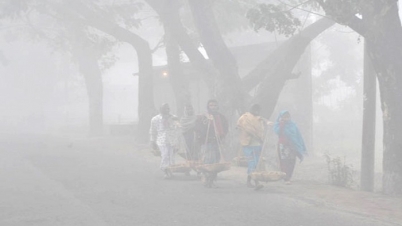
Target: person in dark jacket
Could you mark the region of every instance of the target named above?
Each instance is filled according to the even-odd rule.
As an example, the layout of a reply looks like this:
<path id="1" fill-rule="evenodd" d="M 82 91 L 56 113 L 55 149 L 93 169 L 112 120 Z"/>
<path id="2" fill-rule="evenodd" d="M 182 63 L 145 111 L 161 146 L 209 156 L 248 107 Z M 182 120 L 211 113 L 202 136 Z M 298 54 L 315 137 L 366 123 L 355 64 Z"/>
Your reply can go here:
<path id="1" fill-rule="evenodd" d="M 180 120 L 181 131 L 184 139 L 185 144 L 186 154 L 185 158 L 188 160 L 193 161 L 198 161 L 199 159 L 199 151 L 198 144 L 196 141 L 196 135 L 195 130 L 197 119 L 197 115 L 194 114 L 194 110 L 192 105 L 190 104 L 186 104 L 184 108 L 184 114 Z"/>
<path id="2" fill-rule="evenodd" d="M 228 132 L 228 122 L 225 116 L 219 113 L 219 108 L 218 101 L 214 99 L 210 99 L 207 104 L 207 113 L 199 117 L 196 124 L 196 130 L 198 135 L 198 139 L 202 146 L 203 153 L 202 160 L 203 164 L 210 164 L 219 163 L 221 159 L 221 148 L 222 142 Z M 209 173 L 204 173 L 204 185 L 207 187 L 216 187 L 214 183 L 218 173 L 211 172 Z"/>

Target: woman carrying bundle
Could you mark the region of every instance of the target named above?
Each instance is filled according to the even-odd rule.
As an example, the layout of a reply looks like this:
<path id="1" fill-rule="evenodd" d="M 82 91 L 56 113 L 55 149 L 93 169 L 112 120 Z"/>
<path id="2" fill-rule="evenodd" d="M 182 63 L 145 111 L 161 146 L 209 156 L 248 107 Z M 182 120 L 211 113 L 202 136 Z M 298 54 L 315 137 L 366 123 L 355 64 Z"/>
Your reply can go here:
<path id="1" fill-rule="evenodd" d="M 206 115 L 202 115 L 197 122 L 196 129 L 198 136 L 199 141 L 202 145 L 203 153 L 202 160 L 203 164 L 212 164 L 219 163 L 221 158 L 220 150 L 222 142 L 228 131 L 228 123 L 226 117 L 219 113 L 219 108 L 217 100 L 212 99 L 208 101 L 207 106 L 208 113 Z M 214 181 L 217 176 L 217 172 L 203 172 L 204 180 L 204 185 L 207 187 L 216 187 Z"/>
<path id="2" fill-rule="evenodd" d="M 264 186 L 255 179 L 255 186 L 251 182 L 251 175 L 256 169 L 259 161 L 263 146 L 265 131 L 265 124 L 272 125 L 272 123 L 266 120 L 260 116 L 261 106 L 258 104 L 253 104 L 248 112 L 244 113 L 237 121 L 237 127 L 240 131 L 240 143 L 242 147 L 244 155 L 248 160 L 247 181 L 247 186 L 250 188 L 255 188 L 256 191 L 260 189 Z"/>
<path id="3" fill-rule="evenodd" d="M 185 142 L 186 156 L 185 155 L 186 160 L 191 161 L 198 161 L 199 159 L 199 150 L 198 146 L 199 146 L 196 141 L 196 137 L 195 128 L 197 120 L 197 116 L 194 114 L 194 110 L 191 104 L 186 104 L 184 108 L 184 114 L 180 120 L 181 130 Z"/>
<path id="4" fill-rule="evenodd" d="M 291 119 L 290 113 L 287 110 L 280 112 L 280 113 L 274 126 L 274 130 L 278 137 L 278 152 L 280 163 L 280 168 L 286 175 L 284 179 L 286 184 L 291 184 L 290 180 L 292 176 L 296 162 L 296 158 L 300 158 L 300 162 L 304 160 L 304 156 L 306 153 L 306 148 L 302 137 L 297 126 Z"/>

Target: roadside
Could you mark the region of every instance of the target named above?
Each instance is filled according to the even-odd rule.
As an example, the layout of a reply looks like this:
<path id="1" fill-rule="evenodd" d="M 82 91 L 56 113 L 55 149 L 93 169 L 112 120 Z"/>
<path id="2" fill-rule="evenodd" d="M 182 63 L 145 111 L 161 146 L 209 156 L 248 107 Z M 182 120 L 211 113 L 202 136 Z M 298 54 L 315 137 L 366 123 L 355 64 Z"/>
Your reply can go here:
<path id="1" fill-rule="evenodd" d="M 351 213 L 379 220 L 390 223 L 398 224 L 402 225 L 402 197 L 392 197 L 383 195 L 379 193 L 374 193 L 366 192 L 328 185 L 326 164 L 324 159 L 320 160 L 314 159 L 306 159 L 303 163 L 296 166 L 294 178 L 291 185 L 286 185 L 281 181 L 264 183 L 264 188 L 259 193 L 267 193 L 271 192 L 280 193 L 289 197 L 314 205 L 318 207 L 334 209 L 340 211 Z M 222 172 L 218 175 L 218 180 L 232 180 L 244 185 L 246 188 L 246 168 L 237 166 L 233 163 L 230 170 Z M 140 149 L 147 161 L 158 163 L 159 157 L 154 156 L 150 151 L 146 145 L 140 145 L 135 148 Z M 179 156 L 176 161 L 183 161 Z M 254 192 L 250 188 L 250 192 Z"/>
<path id="2" fill-rule="evenodd" d="M 299 178 L 295 175 L 292 185 L 285 185 L 282 181 L 265 183 L 265 187 L 261 192 L 279 192 L 290 197 L 324 208 L 332 208 L 337 210 L 360 215 L 391 223 L 402 224 L 402 197 L 392 197 L 381 195 L 383 194 L 359 191 L 333 186 L 321 181 L 309 180 L 305 178 Z M 230 171 L 223 172 L 221 176 L 230 179 L 235 180 L 241 183 L 245 184 L 246 173 L 246 169 L 242 167 L 233 166 Z"/>

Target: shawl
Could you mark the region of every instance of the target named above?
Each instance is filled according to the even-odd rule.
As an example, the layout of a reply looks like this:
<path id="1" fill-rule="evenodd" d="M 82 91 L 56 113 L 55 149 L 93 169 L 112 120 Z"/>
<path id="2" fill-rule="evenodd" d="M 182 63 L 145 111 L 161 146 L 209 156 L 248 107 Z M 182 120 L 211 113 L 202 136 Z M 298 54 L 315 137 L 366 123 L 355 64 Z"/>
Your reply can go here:
<path id="1" fill-rule="evenodd" d="M 240 137 L 240 141 L 243 146 L 249 145 L 252 138 L 253 137 L 258 139 L 262 141 L 264 138 L 264 127 L 262 118 L 260 116 L 256 116 L 248 112 L 244 113 L 239 119 L 237 123 L 237 125 L 241 130 Z"/>
<path id="2" fill-rule="evenodd" d="M 274 132 L 279 135 L 281 127 L 283 129 L 282 133 L 286 138 L 286 139 L 289 143 L 291 145 L 301 154 L 305 154 L 307 152 L 305 146 L 304 141 L 299 130 L 297 126 L 293 121 L 289 121 L 283 124 L 281 124 L 280 120 L 283 115 L 289 111 L 285 110 L 281 112 L 280 113 L 274 125 Z"/>
<path id="3" fill-rule="evenodd" d="M 183 134 L 184 133 L 188 132 L 194 129 L 196 124 L 197 118 L 197 116 L 195 115 L 185 115 L 181 118 L 180 123 Z"/>

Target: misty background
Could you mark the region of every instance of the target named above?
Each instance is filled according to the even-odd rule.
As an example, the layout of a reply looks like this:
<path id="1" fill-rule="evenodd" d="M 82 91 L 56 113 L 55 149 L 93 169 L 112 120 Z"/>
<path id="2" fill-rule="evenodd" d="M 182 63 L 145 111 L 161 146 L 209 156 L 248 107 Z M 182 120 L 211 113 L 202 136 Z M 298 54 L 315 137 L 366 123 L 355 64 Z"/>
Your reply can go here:
<path id="1" fill-rule="evenodd" d="M 0 80 L 0 132 L 4 134 L 55 134 L 63 136 L 69 134 L 89 136 L 89 119 L 88 96 L 84 79 L 79 70 L 77 62 L 71 60 L 70 53 L 62 49 L 53 48 L 46 39 L 42 39 L 38 36 L 34 38 L 22 35 L 26 25 L 17 20 L 10 20 L 6 23 L 3 22 L 1 31 Z M 315 156 L 331 155 L 344 157 L 355 169 L 359 169 L 362 131 L 362 96 L 363 57 L 364 39 L 346 26 L 335 25 L 313 40 L 309 47 L 311 66 L 311 79 L 313 98 L 313 116 L 312 145 L 309 151 Z M 104 126 L 102 135 L 113 135 L 112 128 L 117 125 L 135 125 L 138 121 L 138 60 L 133 47 L 98 31 L 93 32 L 112 43 L 101 55 L 98 61 L 101 69 L 103 90 L 103 118 Z M 175 100 L 164 93 L 172 93 L 170 86 L 164 84 L 163 66 L 168 64 L 164 45 L 160 43 L 164 33 L 160 21 L 155 12 L 146 4 L 136 14 L 142 25 L 131 29 L 148 41 L 150 46 L 154 51 L 152 55 L 155 72 L 154 76 L 162 83 L 155 82 L 155 107 L 167 102 L 176 107 Z M 256 32 L 249 27 L 224 32 L 225 43 L 231 48 L 268 43 L 275 46 L 286 38 L 264 31 Z M 382 167 L 382 114 L 377 103 L 376 160 L 376 172 L 380 174 Z M 191 96 L 197 113 L 204 113 L 207 96 L 203 84 L 191 87 L 192 92 L 200 94 Z M 287 81 L 283 93 L 291 92 L 294 81 Z M 34 17 L 36 21 L 43 21 L 45 27 L 47 18 L 43 18 L 38 15 Z M 298 111 L 290 109 L 293 116 L 297 119 Z M 172 114 L 181 114 L 172 106 Z M 182 53 L 182 62 L 189 62 Z M 275 121 L 276 113 L 269 120 Z M 246 74 L 239 68 L 241 76 Z M 128 131 L 126 135 L 135 135 Z M 315 21 L 314 15 L 310 20 Z"/>

